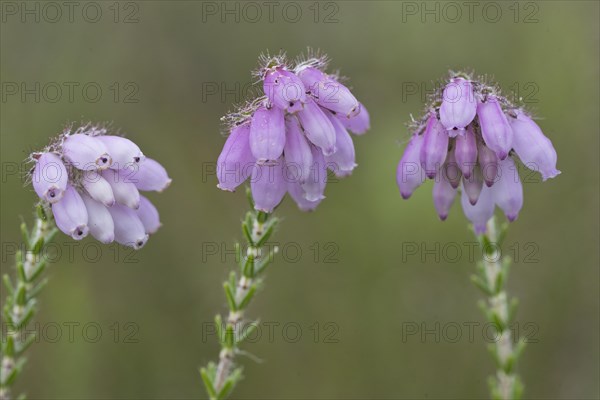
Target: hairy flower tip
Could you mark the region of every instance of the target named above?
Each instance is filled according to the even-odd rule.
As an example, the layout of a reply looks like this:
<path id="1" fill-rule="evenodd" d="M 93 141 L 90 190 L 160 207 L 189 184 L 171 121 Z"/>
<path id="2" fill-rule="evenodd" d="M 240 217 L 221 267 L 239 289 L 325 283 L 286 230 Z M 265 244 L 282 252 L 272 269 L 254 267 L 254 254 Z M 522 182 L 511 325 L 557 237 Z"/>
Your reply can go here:
<path id="1" fill-rule="evenodd" d="M 403 198 L 409 198 L 415 189 L 422 184 L 426 177 L 435 179 L 433 190 L 434 205 L 441 219 L 445 219 L 453 199 L 453 191 L 459 187 L 464 213 L 473 224 L 477 233 L 485 232 L 487 219 L 492 218 L 496 204 L 510 222 L 516 220 L 523 205 L 523 189 L 515 160 L 517 156 L 527 168 L 539 172 L 544 181 L 561 174 L 557 167 L 557 154 L 550 139 L 543 134 L 542 130 L 527 111 L 514 100 L 515 96 L 503 94 L 499 85 L 487 76 L 476 76 L 471 72 L 450 72 L 449 76 L 442 80 L 428 99 L 423 116 L 412 118 L 408 126 L 413 135 L 397 168 L 397 183 Z"/>
<path id="2" fill-rule="evenodd" d="M 323 200 L 328 168 L 338 177 L 349 176 L 357 165 L 354 143 L 349 133 L 364 134 L 370 127 L 370 118 L 367 109 L 341 81 L 339 74 L 324 72 L 329 60 L 325 55 L 309 50 L 308 54 L 291 62 L 283 52 L 276 55 L 267 54 L 259 56 L 259 67 L 253 74 L 264 93 L 236 108 L 222 119 L 229 134 L 217 161 L 218 188 L 231 192 L 251 176 L 251 189 L 256 209 L 265 212 L 272 212 L 288 191 L 301 210 L 311 211 Z"/>
<path id="3" fill-rule="evenodd" d="M 162 191 L 172 183 L 164 167 L 154 160 L 146 157 L 134 142 L 116 134 L 106 126 L 87 124 L 77 127 L 69 126 L 41 152 L 32 153 L 30 159 L 34 164 L 30 174 L 30 180 L 36 193 L 40 199 L 52 212 L 57 226 L 61 231 L 78 241 L 89 234 L 102 243 L 110 243 L 114 241 L 128 245 L 136 249 L 141 248 L 147 240 L 147 234 L 156 232 L 160 225 L 157 209 L 138 191 Z M 122 216 L 128 214 L 124 222 L 115 220 L 115 215 Z M 129 208 L 134 213 L 124 212 L 120 208 Z M 131 222 L 133 216 L 139 220 L 139 224 Z M 128 226 L 132 228 L 133 232 L 126 232 Z M 141 225 L 143 234 L 139 234 Z"/>

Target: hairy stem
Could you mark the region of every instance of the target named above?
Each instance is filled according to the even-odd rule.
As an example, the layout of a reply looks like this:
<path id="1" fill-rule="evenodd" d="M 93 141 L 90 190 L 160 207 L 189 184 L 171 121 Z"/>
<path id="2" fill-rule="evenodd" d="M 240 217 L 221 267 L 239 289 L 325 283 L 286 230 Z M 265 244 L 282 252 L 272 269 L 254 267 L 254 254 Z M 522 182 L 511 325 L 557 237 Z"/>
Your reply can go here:
<path id="1" fill-rule="evenodd" d="M 12 398 L 11 389 L 23 368 L 25 361 L 23 353 L 35 341 L 35 335 L 31 333 L 27 336 L 25 328 L 35 315 L 37 311 L 37 295 L 46 283 L 46 279 L 40 280 L 47 263 L 46 255 L 43 251 L 45 246 L 52 238 L 56 232 L 53 221 L 49 220 L 43 206 L 39 204 L 33 227 L 29 231 L 25 223 L 21 223 L 24 245 L 16 254 L 16 272 L 13 280 L 7 275 L 2 276 L 6 294 L 2 315 L 2 339 L 0 348 L 2 355 L 0 367 L 0 400 L 8 400 Z"/>
<path id="2" fill-rule="evenodd" d="M 523 386 L 515 370 L 518 359 L 524 347 L 524 340 L 515 344 L 511 332 L 511 324 L 514 319 L 517 303 L 516 298 L 509 299 L 505 288 L 511 262 L 510 257 L 501 257 L 500 247 L 504 230 L 500 233 L 494 217 L 488 221 L 486 233 L 478 238 L 483 250 L 483 260 L 478 266 L 477 274 L 472 276 L 473 283 L 482 290 L 486 296 L 486 300 L 479 303 L 481 309 L 489 321 L 494 324 L 497 330 L 497 336 L 495 342 L 490 345 L 490 351 L 495 358 L 497 369 L 495 377 L 490 377 L 490 387 L 492 398 L 504 400 L 521 398 Z"/>
<path id="3" fill-rule="evenodd" d="M 276 218 L 265 212 L 249 211 L 242 223 L 242 231 L 246 239 L 246 248 L 245 255 L 241 245 L 237 244 L 239 252 L 239 272 L 232 271 L 228 280 L 223 285 L 229 308 L 228 317 L 224 322 L 220 315 L 215 316 L 215 324 L 221 347 L 218 364 L 210 363 L 200 371 L 208 394 L 211 400 L 219 400 L 224 399 L 230 394 L 234 387 L 242 378 L 240 367 L 235 368 L 235 357 L 242 352 L 239 347 L 244 341 L 255 329 L 258 321 L 248 322 L 245 318 L 245 312 L 261 282 L 261 276 L 267 266 L 273 259 L 278 248 L 268 249 L 266 245 L 278 222 Z"/>

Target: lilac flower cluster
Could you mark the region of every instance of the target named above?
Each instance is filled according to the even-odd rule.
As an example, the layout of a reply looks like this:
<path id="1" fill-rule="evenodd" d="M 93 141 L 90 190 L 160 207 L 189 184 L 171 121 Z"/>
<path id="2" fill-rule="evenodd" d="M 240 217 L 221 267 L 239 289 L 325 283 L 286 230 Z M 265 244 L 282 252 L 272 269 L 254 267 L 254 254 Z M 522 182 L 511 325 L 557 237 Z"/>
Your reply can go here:
<path id="1" fill-rule="evenodd" d="M 272 212 L 288 191 L 301 210 L 313 210 L 324 197 L 328 168 L 338 177 L 348 176 L 356 166 L 354 144 L 347 130 L 359 135 L 365 133 L 370 127 L 369 115 L 366 109 L 342 83 L 337 75 L 324 73 L 327 63 L 326 57 L 310 57 L 292 64 L 282 55 L 272 57 L 263 57 L 256 75 L 262 84 L 265 95 L 249 102 L 239 110 L 225 117 L 230 133 L 217 162 L 218 188 L 232 192 L 249 177 L 256 210 Z"/>
<path id="2" fill-rule="evenodd" d="M 146 242 L 150 234 L 155 233 L 161 225 L 157 208 L 145 197 L 140 195 L 139 191 L 162 191 L 172 183 L 164 167 L 154 160 L 144 156 L 137 145 L 130 140 L 120 136 L 109 135 L 108 129 L 88 126 L 83 126 L 72 132 L 68 130 L 61 134 L 56 141 L 41 152 L 33 153 L 31 157 L 35 164 L 31 173 L 31 180 L 35 191 L 41 200 L 51 208 L 57 227 L 66 234 L 77 240 L 83 239 L 90 233 L 94 238 L 103 243 L 116 242 L 137 249 L 141 248 Z"/>
<path id="3" fill-rule="evenodd" d="M 557 155 L 551 142 L 524 109 L 502 95 L 496 85 L 485 83 L 482 79 L 474 80 L 468 74 L 460 73 L 451 75 L 441 91 L 433 96 L 424 116 L 413 124 L 414 133 L 397 168 L 397 183 L 403 198 L 408 199 L 416 188 L 422 184 L 426 178 L 434 179 L 433 200 L 440 219 L 445 220 L 453 203 L 459 186 L 462 192 L 461 199 L 463 211 L 478 233 L 485 232 L 487 222 L 493 215 L 496 204 L 502 209 L 509 221 L 515 221 L 523 204 L 523 191 L 515 161 L 517 156 L 526 167 L 541 173 L 543 180 L 557 176 L 560 172 L 556 169 Z"/>

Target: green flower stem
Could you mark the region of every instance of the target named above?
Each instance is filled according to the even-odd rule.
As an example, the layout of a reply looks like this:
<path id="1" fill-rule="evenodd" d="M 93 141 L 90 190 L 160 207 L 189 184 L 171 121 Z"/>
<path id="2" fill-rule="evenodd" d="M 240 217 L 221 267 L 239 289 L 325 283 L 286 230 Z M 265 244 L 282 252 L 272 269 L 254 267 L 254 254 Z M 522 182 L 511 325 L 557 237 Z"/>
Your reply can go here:
<path id="1" fill-rule="evenodd" d="M 492 398 L 504 400 L 513 399 L 520 399 L 523 391 L 523 386 L 515 371 L 518 360 L 526 343 L 522 340 L 515 344 L 511 332 L 511 323 L 513 322 L 518 302 L 516 298 L 509 299 L 505 289 L 510 266 L 512 260 L 508 257 L 501 257 L 500 246 L 506 231 L 506 226 L 499 230 L 494 217 L 488 221 L 486 234 L 478 237 L 483 250 L 483 261 L 478 264 L 477 273 L 472 276 L 472 281 L 487 297 L 486 301 L 480 301 L 479 305 L 487 319 L 494 324 L 497 330 L 497 336 L 495 342 L 489 348 L 496 362 L 496 376 L 490 378 L 489 382 Z"/>
<path id="2" fill-rule="evenodd" d="M 215 316 L 215 324 L 221 348 L 218 365 L 212 362 L 200 370 L 201 375 L 210 399 L 215 400 L 225 399 L 242 377 L 242 367 L 235 368 L 235 357 L 243 352 L 239 347 L 256 328 L 258 321 L 248 322 L 245 318 L 246 310 L 262 282 L 261 276 L 276 254 L 278 248 L 267 249 L 265 245 L 275 229 L 278 222 L 277 218 L 269 214 L 258 211 L 249 211 L 242 223 L 242 230 L 247 243 L 245 254 L 241 245 L 236 243 L 239 256 L 239 272 L 232 271 L 228 279 L 223 285 L 229 309 L 228 317 L 224 322 L 221 315 Z M 252 198 L 248 195 L 253 209 Z"/>
<path id="3" fill-rule="evenodd" d="M 3 319 L 2 339 L 0 347 L 2 356 L 0 371 L 0 400 L 7 400 L 11 398 L 11 388 L 22 370 L 25 360 L 23 353 L 35 340 L 35 335 L 31 333 L 25 336 L 25 328 L 35 315 L 37 310 L 37 302 L 36 297 L 41 289 L 45 286 L 47 279 L 40 279 L 47 265 L 46 255 L 43 251 L 45 246 L 52 238 L 57 231 L 52 220 L 49 219 L 42 205 L 38 205 L 36 217 L 33 227 L 29 231 L 24 221 L 21 225 L 24 247 L 16 253 L 16 273 L 13 280 L 7 275 L 2 276 L 6 294 L 2 315 Z"/>

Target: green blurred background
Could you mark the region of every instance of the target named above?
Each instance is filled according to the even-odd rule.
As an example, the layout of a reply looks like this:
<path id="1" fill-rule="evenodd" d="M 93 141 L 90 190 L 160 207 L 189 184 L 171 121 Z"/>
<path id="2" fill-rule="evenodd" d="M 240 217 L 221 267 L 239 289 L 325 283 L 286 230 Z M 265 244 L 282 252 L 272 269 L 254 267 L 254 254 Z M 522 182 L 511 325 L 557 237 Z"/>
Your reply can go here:
<path id="1" fill-rule="evenodd" d="M 276 212 L 284 219 L 274 239 L 284 249 L 268 273 L 266 284 L 248 313 L 262 320 L 260 339 L 244 348 L 263 363 L 241 356 L 245 378 L 232 397 L 241 399 L 486 398 L 488 377 L 494 370 L 483 329 L 485 321 L 475 303 L 482 295 L 468 280 L 475 267 L 467 251 L 474 240 L 458 203 L 445 223 L 438 220 L 431 201 L 431 183 L 425 184 L 408 202 L 400 199 L 393 176 L 408 136 L 405 123 L 422 109 L 421 94 L 450 69 L 469 67 L 494 76 L 504 89 L 516 88 L 542 119 L 540 125 L 558 151 L 561 176 L 544 184 L 526 183 L 524 209 L 510 230 L 505 251 L 517 258 L 508 287 L 521 300 L 517 324 L 520 336 L 528 335 L 537 341 L 528 346 L 519 367 L 529 398 L 593 399 L 599 397 L 599 117 L 599 3 L 594 1 L 475 2 L 473 17 L 462 3 L 428 2 L 359 1 L 275 3 L 272 22 L 262 1 L 260 16 L 242 2 L 161 1 L 76 3 L 72 18 L 63 4 L 60 17 L 42 2 L 3 2 L 1 33 L 2 272 L 12 271 L 12 245 L 19 241 L 19 219 L 30 221 L 35 194 L 12 169 L 34 149 L 41 148 L 70 121 L 111 122 L 167 168 L 174 182 L 165 193 L 148 195 L 160 210 L 163 227 L 138 254 L 115 246 L 100 248 L 91 238 L 75 245 L 62 234 L 55 240 L 62 255 L 49 271 L 50 283 L 41 296 L 37 330 L 43 338 L 29 350 L 29 362 L 16 388 L 33 399 L 162 398 L 196 398 L 205 396 L 197 368 L 217 358 L 218 347 L 210 326 L 214 314 L 226 310 L 221 283 L 235 263 L 230 251 L 240 237 L 239 222 L 248 206 L 241 190 L 234 194 L 219 191 L 210 169 L 224 144 L 219 118 L 239 100 L 239 93 L 211 92 L 216 87 L 233 88 L 247 84 L 260 52 L 286 50 L 293 58 L 308 46 L 325 51 L 350 82 L 354 92 L 370 111 L 372 126 L 368 134 L 355 140 L 359 167 L 350 178 L 327 186 L 327 198 L 315 213 L 303 214 L 287 198 Z M 39 82 L 39 101 L 19 87 L 33 88 Z M 23 6 L 37 11 L 39 19 L 24 13 Z M 68 81 L 76 83 L 72 100 L 68 95 Z M 57 100 L 53 83 L 64 88 Z M 223 16 L 224 8 L 240 11 Z M 417 327 L 418 333 L 409 336 L 407 329 Z M 469 339 L 469 324 L 477 325 Z M 95 100 L 98 85 L 103 93 Z"/>

